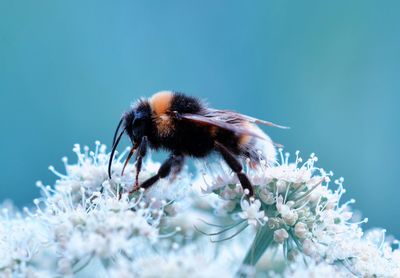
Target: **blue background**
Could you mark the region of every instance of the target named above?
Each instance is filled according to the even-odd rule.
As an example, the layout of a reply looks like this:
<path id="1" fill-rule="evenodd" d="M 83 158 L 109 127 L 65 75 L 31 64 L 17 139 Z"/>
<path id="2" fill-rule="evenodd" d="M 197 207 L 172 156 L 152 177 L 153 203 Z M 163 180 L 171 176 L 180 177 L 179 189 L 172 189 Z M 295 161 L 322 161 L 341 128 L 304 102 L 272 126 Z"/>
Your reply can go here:
<path id="1" fill-rule="evenodd" d="M 12 198 L 18 206 L 28 204 L 39 193 L 34 183 L 39 179 L 52 184 L 56 178 L 46 169 L 50 163 L 62 170 L 61 157 L 67 155 L 72 158 L 71 148 L 74 143 L 92 144 L 96 139 L 109 143 L 120 115 L 134 99 L 164 89 L 179 90 L 208 100 L 214 107 L 231 109 L 291 126 L 291 131 L 266 129 L 277 142 L 283 143 L 288 151 L 301 150 L 304 156 L 316 151 L 320 166 L 334 171 L 337 177 L 344 176 L 347 189 L 346 197 L 358 200 L 355 207 L 370 219 L 368 226 L 381 226 L 398 236 L 400 232 L 398 165 L 400 133 L 399 121 L 400 85 L 399 1 L 175 1 L 76 1 L 34 0 L 30 1 L 0 0 L 0 162 L 1 176 L 0 199 Z"/>

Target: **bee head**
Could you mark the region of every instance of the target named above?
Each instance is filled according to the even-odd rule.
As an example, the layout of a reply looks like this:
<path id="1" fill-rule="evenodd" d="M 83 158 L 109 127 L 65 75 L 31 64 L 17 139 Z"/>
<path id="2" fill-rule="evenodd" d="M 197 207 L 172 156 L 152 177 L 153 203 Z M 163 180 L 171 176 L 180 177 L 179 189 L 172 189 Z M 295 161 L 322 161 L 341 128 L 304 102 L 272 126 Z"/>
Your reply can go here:
<path id="1" fill-rule="evenodd" d="M 150 111 L 147 106 L 144 105 L 140 104 L 127 112 L 123 115 L 124 121 L 124 126 L 127 134 L 131 140 L 133 144 L 138 143 L 142 140 L 143 136 L 148 135 L 147 132 L 151 123 L 151 116 Z"/>
<path id="2" fill-rule="evenodd" d="M 109 176 L 111 179 L 111 170 L 112 162 L 114 154 L 122 136 L 125 132 L 129 137 L 132 143 L 133 147 L 137 147 L 142 140 L 143 136 L 147 135 L 151 126 L 151 110 L 149 104 L 145 101 L 141 100 L 135 105 L 131 109 L 124 113 L 116 129 L 113 140 L 112 149 L 109 162 L 108 171 Z M 122 131 L 119 131 L 122 126 Z"/>

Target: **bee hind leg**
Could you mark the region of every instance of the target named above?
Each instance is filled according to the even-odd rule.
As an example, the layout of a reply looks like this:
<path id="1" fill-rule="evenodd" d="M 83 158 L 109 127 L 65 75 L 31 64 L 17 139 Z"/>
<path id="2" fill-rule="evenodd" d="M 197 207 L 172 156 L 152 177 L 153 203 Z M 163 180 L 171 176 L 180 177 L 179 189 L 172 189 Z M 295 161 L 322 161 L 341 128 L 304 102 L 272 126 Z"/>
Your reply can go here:
<path id="1" fill-rule="evenodd" d="M 243 190 L 248 189 L 249 191 L 249 197 L 254 196 L 254 192 L 253 187 L 251 183 L 246 175 L 242 170 L 243 170 L 243 166 L 242 165 L 236 156 L 228 149 L 222 144 L 218 142 L 214 142 L 217 150 L 222 156 L 225 161 L 228 165 L 236 174 L 240 182 L 243 189 Z"/>

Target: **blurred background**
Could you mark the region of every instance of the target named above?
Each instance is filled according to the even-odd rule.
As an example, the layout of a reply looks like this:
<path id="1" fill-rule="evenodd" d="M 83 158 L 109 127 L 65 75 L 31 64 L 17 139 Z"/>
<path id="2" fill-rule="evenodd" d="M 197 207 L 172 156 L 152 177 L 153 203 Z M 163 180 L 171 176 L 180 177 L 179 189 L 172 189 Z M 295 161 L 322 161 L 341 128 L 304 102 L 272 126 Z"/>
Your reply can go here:
<path id="1" fill-rule="evenodd" d="M 94 146 L 95 139 L 109 144 L 120 115 L 136 99 L 164 89 L 179 90 L 205 99 L 214 107 L 231 109 L 293 127 L 289 130 L 265 129 L 277 142 L 284 144 L 287 151 L 301 150 L 304 158 L 314 151 L 319 157 L 318 165 L 335 173 L 335 177 L 345 176 L 346 199 L 355 198 L 358 202 L 353 206 L 369 218 L 368 227 L 386 227 L 389 233 L 400 236 L 399 184 L 398 180 L 400 145 L 400 92 L 400 22 L 398 1 L 250 1 L 148 1 L 78 1 L 30 0 L 22 1 L 2 0 L 0 4 L 0 167 L 1 171 L 0 200 L 11 199 L 19 206 L 29 205 L 39 193 L 34 181 L 40 180 L 52 185 L 56 178 L 46 169 L 50 163 L 63 172 L 61 157 L 66 155 L 73 161 L 72 147 L 75 142 Z"/>

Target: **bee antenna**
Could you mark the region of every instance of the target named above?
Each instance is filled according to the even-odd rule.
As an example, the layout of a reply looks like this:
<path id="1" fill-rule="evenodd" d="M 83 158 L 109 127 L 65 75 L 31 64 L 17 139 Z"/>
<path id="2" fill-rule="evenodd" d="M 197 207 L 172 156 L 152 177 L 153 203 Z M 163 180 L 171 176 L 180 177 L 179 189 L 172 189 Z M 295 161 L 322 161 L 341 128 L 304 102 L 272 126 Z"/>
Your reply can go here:
<path id="1" fill-rule="evenodd" d="M 111 168 L 114 155 L 117 147 L 119 143 L 122 136 L 126 130 L 126 128 L 124 128 L 118 136 L 115 141 L 112 148 L 111 154 L 109 159 L 108 170 L 108 175 L 111 180 Z"/>
<path id="2" fill-rule="evenodd" d="M 113 137 L 112 146 L 114 147 L 115 142 L 117 137 L 118 132 L 123 122 L 124 118 L 125 117 L 121 117 L 121 118 L 118 124 Z"/>

